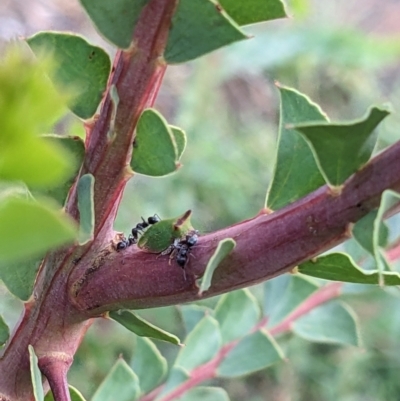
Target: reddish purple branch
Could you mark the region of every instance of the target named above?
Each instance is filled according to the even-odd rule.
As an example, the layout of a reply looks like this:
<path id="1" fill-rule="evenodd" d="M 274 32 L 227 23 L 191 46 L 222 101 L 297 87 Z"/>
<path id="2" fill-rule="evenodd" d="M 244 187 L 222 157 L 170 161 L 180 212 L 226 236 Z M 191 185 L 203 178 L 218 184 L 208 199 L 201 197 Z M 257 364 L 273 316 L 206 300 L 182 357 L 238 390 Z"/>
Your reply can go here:
<path id="1" fill-rule="evenodd" d="M 142 13 L 134 33 L 134 43 L 130 51 L 117 53 L 109 85 L 115 85 L 119 98 L 114 124 L 111 120 L 114 106 L 107 91 L 99 116 L 87 124 L 86 154 L 81 174 L 89 173 L 95 176 L 95 240 L 81 247 L 76 245 L 50 253 L 43 262 L 35 284 L 34 295 L 25 305 L 24 315 L 16 328 L 0 360 L 0 401 L 33 400 L 27 347 L 31 343 L 39 359 L 39 366 L 54 389 L 57 401 L 66 400 L 65 375 L 84 334 L 91 323 L 90 317 L 98 316 L 106 311 L 124 308 L 146 308 L 200 300 L 195 280 L 202 275 L 210 256 L 221 239 L 231 237 L 237 242 L 236 248 L 221 264 L 215 272 L 211 288 L 202 297 L 209 297 L 257 283 L 288 271 L 299 263 L 309 259 L 334 246 L 348 237 L 350 225 L 378 206 L 381 194 L 386 189 L 400 190 L 400 142 L 385 151 L 347 181 L 343 191 L 339 196 L 333 196 L 327 187 L 323 187 L 288 207 L 268 215 L 265 211 L 255 218 L 201 237 L 187 266 L 187 282 L 183 277 L 181 269 L 173 262 L 170 266 L 168 256 L 162 257 L 139 251 L 135 245 L 119 253 L 111 241 L 116 237 L 112 227 L 125 184 L 132 174 L 128 166 L 136 124 L 143 109 L 151 105 L 157 92 L 166 67 L 162 58 L 177 0 L 149 0 Z M 72 188 L 65 211 L 79 221 L 76 188 Z M 109 136 L 109 129 L 113 125 L 115 130 Z"/>
<path id="2" fill-rule="evenodd" d="M 400 190 L 400 142 L 383 152 L 347 181 L 341 194 L 336 196 L 331 194 L 329 188 L 325 186 L 287 207 L 271 214 L 262 214 L 252 219 L 214 233 L 202 236 L 193 251 L 194 257 L 190 258 L 187 268 L 187 281 L 184 280 L 182 272 L 175 262 L 170 265 L 168 256 L 160 257 L 140 251 L 134 246 L 122 252 L 116 252 L 110 243 L 102 255 L 89 266 L 76 269 L 72 274 L 70 280 L 72 300 L 78 309 L 90 316 L 96 316 L 108 310 L 124 308 L 144 308 L 189 302 L 255 284 L 288 271 L 298 264 L 311 258 L 347 239 L 350 235 L 351 225 L 379 205 L 380 197 L 384 189 Z M 237 244 L 236 248 L 221 264 L 215 272 L 211 288 L 200 297 L 194 280 L 202 275 L 209 258 L 220 240 L 228 237 L 234 238 Z"/>

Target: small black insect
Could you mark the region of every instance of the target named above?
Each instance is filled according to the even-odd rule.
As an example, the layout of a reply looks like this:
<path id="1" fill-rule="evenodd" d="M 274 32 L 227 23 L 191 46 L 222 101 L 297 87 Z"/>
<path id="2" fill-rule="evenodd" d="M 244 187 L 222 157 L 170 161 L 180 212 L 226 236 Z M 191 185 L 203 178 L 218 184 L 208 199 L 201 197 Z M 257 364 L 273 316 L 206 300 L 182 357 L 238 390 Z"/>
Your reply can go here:
<path id="1" fill-rule="evenodd" d="M 198 238 L 198 230 L 194 230 L 187 234 L 183 240 L 175 239 L 173 244 L 171 246 L 171 257 L 175 257 L 176 262 L 183 270 L 184 278 L 186 281 L 186 274 L 185 267 L 187 263 L 192 247 L 197 244 Z"/>
<path id="2" fill-rule="evenodd" d="M 122 250 L 127 248 L 130 244 L 129 238 L 128 240 L 123 240 L 117 243 L 116 248 L 118 250 Z"/>
<path id="3" fill-rule="evenodd" d="M 146 222 L 142 216 L 142 222 L 137 224 L 131 231 L 131 236 L 130 234 L 129 239 L 132 243 L 132 244 L 136 243 L 138 239 L 138 235 L 143 232 L 145 228 L 146 228 L 150 225 L 156 224 L 157 222 L 161 221 L 160 217 L 156 214 L 153 216 L 148 217 L 147 221 Z"/>
<path id="4" fill-rule="evenodd" d="M 144 229 L 148 227 L 150 225 L 156 224 L 157 222 L 161 221 L 161 218 L 156 214 L 153 216 L 148 217 L 147 222 L 142 216 L 142 222 L 138 223 L 133 229 L 132 227 L 131 234 L 130 233 L 127 240 L 123 240 L 118 243 L 117 242 L 116 249 L 118 250 L 122 250 L 127 248 L 127 247 L 137 243 L 139 234 L 143 233 Z"/>

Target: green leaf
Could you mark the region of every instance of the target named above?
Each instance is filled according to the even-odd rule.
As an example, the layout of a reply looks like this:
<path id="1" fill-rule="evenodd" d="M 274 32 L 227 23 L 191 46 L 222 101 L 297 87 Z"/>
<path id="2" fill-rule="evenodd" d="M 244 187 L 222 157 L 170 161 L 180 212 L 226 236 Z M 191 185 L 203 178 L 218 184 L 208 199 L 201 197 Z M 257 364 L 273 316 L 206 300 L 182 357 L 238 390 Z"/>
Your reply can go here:
<path id="1" fill-rule="evenodd" d="M 357 222 L 354 226 L 352 232 L 353 236 L 358 243 L 366 250 L 373 255 L 374 253 L 373 239 L 374 225 L 378 212 L 376 211 L 372 211 Z M 379 246 L 384 247 L 387 242 L 389 233 L 387 225 L 382 222 L 379 228 Z"/>
<path id="2" fill-rule="evenodd" d="M 223 343 L 225 344 L 244 336 L 249 333 L 251 329 L 253 329 L 260 319 L 261 311 L 256 299 L 249 290 L 245 289 L 246 290 L 238 290 L 223 295 L 220 299 L 215 309 L 215 317 L 219 324 Z"/>
<path id="3" fill-rule="evenodd" d="M 140 387 L 142 394 L 146 394 L 156 387 L 163 379 L 167 371 L 167 362 L 153 342 L 147 338 L 136 337 L 136 345 L 131 365 L 132 368 L 139 378 Z"/>
<path id="4" fill-rule="evenodd" d="M 38 271 L 43 259 L 43 256 L 41 256 L 18 262 L 0 262 L 0 277 L 10 292 L 23 301 L 27 301 L 30 297 L 32 293 L 35 280 Z"/>
<path id="5" fill-rule="evenodd" d="M 274 175 L 268 191 L 266 203 L 267 207 L 274 210 L 279 209 L 303 197 L 314 190 L 325 184 L 324 179 L 320 172 L 310 147 L 304 138 L 298 133 L 287 128 L 288 124 L 295 124 L 310 121 L 326 121 L 327 117 L 317 104 L 313 103 L 308 97 L 293 89 L 278 85 L 281 100 L 279 132 L 277 157 L 274 168 Z"/>
<path id="6" fill-rule="evenodd" d="M 242 376 L 265 368 L 275 363 L 283 358 L 283 354 L 276 342 L 266 331 L 261 330 L 245 336 L 227 355 L 217 369 L 217 375 L 220 377 L 233 377 Z"/>
<path id="7" fill-rule="evenodd" d="M 169 342 L 173 344 L 179 345 L 181 344 L 179 338 L 174 335 L 163 330 L 155 326 L 136 315 L 129 311 L 125 310 L 121 310 L 116 312 L 109 312 L 110 317 L 122 325 L 126 328 L 134 333 L 139 336 L 152 338 L 163 341 Z"/>
<path id="8" fill-rule="evenodd" d="M 135 374 L 123 359 L 119 359 L 112 368 L 93 396 L 92 401 L 134 401 L 139 398 L 140 393 L 139 380 Z"/>
<path id="9" fill-rule="evenodd" d="M 346 304 L 338 301 L 333 301 L 313 309 L 305 316 L 295 321 L 292 325 L 293 332 L 302 337 L 310 341 L 326 343 L 336 343 L 349 345 L 360 346 L 360 336 L 355 314 Z"/>
<path id="10" fill-rule="evenodd" d="M 134 29 L 143 7 L 147 4 L 148 0 L 114 0 L 111 2 L 108 0 L 79 0 L 98 30 L 107 40 L 119 47 L 125 49 L 129 48 L 131 43 Z"/>
<path id="11" fill-rule="evenodd" d="M 298 266 L 298 271 L 303 274 L 328 280 L 365 284 L 380 284 L 379 275 L 379 270 L 369 271 L 364 271 L 357 266 L 354 262 L 347 254 L 337 253 L 333 253 L 320 257 L 315 261 L 308 261 Z M 400 285 L 400 273 L 388 271 L 382 272 L 384 279 L 384 284 L 389 286 L 394 285 Z"/>
<path id="12" fill-rule="evenodd" d="M 190 390 L 181 397 L 176 400 L 181 401 L 229 401 L 229 397 L 227 393 L 224 389 L 216 387 L 195 387 Z"/>
<path id="13" fill-rule="evenodd" d="M 30 138 L 47 131 L 67 110 L 64 104 L 69 97 L 64 93 L 57 93 L 49 80 L 43 73 L 44 68 L 52 70 L 52 63 L 47 59 L 39 63 L 32 60 L 31 54 L 27 55 L 26 48 L 16 42 L 15 46 L 10 46 L 2 56 L 2 61 L 0 65 L 0 115 L 1 127 L 0 136 L 2 144 L 0 149 L 3 153 L 6 147 L 14 143 L 19 144 Z"/>
<path id="14" fill-rule="evenodd" d="M 71 401 L 86 401 L 82 394 L 77 389 L 72 386 L 68 385 Z M 55 401 L 51 391 L 49 391 L 46 396 L 45 395 L 44 401 Z"/>
<path id="15" fill-rule="evenodd" d="M 212 277 L 215 270 L 223 260 L 236 246 L 236 242 L 231 238 L 225 238 L 219 242 L 218 246 L 209 260 L 205 270 L 205 272 L 201 280 L 201 286 L 200 284 L 199 294 L 202 294 L 203 292 L 208 290 L 211 285 Z"/>
<path id="16" fill-rule="evenodd" d="M 32 386 L 33 384 L 33 390 L 35 401 L 44 401 L 44 393 L 43 389 L 41 373 L 38 366 L 38 359 L 36 355 L 32 346 L 33 345 L 29 345 L 28 347 L 29 353 L 30 367 Z"/>
<path id="17" fill-rule="evenodd" d="M 1 315 L 0 316 L 0 347 L 3 346 L 8 339 L 9 337 L 9 329 L 7 325 L 3 319 Z"/>
<path id="18" fill-rule="evenodd" d="M 280 303 L 276 301 L 283 298 L 282 296 L 285 292 L 291 280 L 292 274 L 283 274 L 265 282 L 264 287 L 263 307 L 264 315 L 267 316 L 271 316 L 274 311 Z"/>
<path id="19" fill-rule="evenodd" d="M 68 152 L 68 159 L 72 169 L 68 179 L 63 180 L 62 182 L 58 182 L 56 186 L 42 188 L 39 190 L 33 191 L 34 194 L 40 194 L 55 199 L 62 207 L 64 204 L 67 196 L 71 187 L 74 182 L 82 164 L 85 152 L 83 140 L 77 136 L 65 137 L 57 135 L 44 135 L 44 141 L 48 142 L 64 149 Z"/>
<path id="20" fill-rule="evenodd" d="M 170 129 L 171 129 L 174 136 L 177 148 L 177 159 L 178 161 L 181 157 L 186 147 L 187 141 L 186 135 L 185 131 L 178 127 L 170 125 Z"/>
<path id="21" fill-rule="evenodd" d="M 140 238 L 137 244 L 139 248 L 151 253 L 160 253 L 165 250 L 177 239 L 183 238 L 188 233 L 193 230 L 190 219 L 191 217 L 191 210 L 188 210 L 181 216 L 169 219 L 164 219 L 148 228 Z"/>
<path id="22" fill-rule="evenodd" d="M 61 181 L 67 179 L 73 172 L 73 165 L 69 160 L 71 156 L 66 150 L 54 143 L 51 143 L 42 138 L 36 137 L 25 137 L 6 146 L 1 150 L 0 159 L 0 179 L 12 181 L 24 181 L 28 186 L 40 188 L 43 187 L 56 186 Z"/>
<path id="23" fill-rule="evenodd" d="M 183 305 L 179 306 L 179 310 L 181 313 L 186 332 L 187 333 L 191 332 L 194 328 L 205 315 L 212 315 L 213 311 L 206 307 L 193 304 L 188 305 Z"/>
<path id="24" fill-rule="evenodd" d="M 198 324 L 188 336 L 185 342 L 185 347 L 182 348 L 179 353 L 176 360 L 175 365 L 190 371 L 199 366 L 207 362 L 214 357 L 221 347 L 221 335 L 219 330 L 218 323 L 215 319 L 210 316 L 205 316 Z"/>
<path id="25" fill-rule="evenodd" d="M 70 242 L 76 237 L 76 230 L 72 221 L 63 213 L 53 209 L 43 201 L 39 203 L 17 198 L 10 197 L 0 205 L 0 263 L 2 264 L 42 256 L 44 252 L 66 243 Z"/>
<path id="26" fill-rule="evenodd" d="M 240 25 L 244 25 L 286 17 L 285 7 L 282 1 L 278 0 L 249 0 L 245 1 L 229 0 L 219 0 L 219 2 L 226 12 Z"/>
<path id="27" fill-rule="evenodd" d="M 184 368 L 177 366 L 173 366 L 170 372 L 168 379 L 159 395 L 157 396 L 156 401 L 161 400 L 169 393 L 179 386 L 187 380 L 189 379 L 189 374 Z"/>
<path id="28" fill-rule="evenodd" d="M 176 11 L 172 19 L 172 23 L 164 56 L 168 64 L 172 64 L 185 62 L 194 59 L 228 44 L 245 39 L 248 37 L 242 32 L 237 24 L 222 10 L 213 2 L 209 0 L 180 0 Z"/>
<path id="29" fill-rule="evenodd" d="M 135 139 L 131 162 L 131 168 L 137 173 L 152 176 L 163 176 L 174 172 L 178 167 L 177 163 L 178 157 L 178 150 L 174 135 L 170 127 L 162 115 L 153 109 L 146 109 L 140 116 L 137 126 L 137 131 Z"/>
<path id="30" fill-rule="evenodd" d="M 340 186 L 351 175 L 361 168 L 370 158 L 375 146 L 378 133 L 374 130 L 378 125 L 389 113 L 388 109 L 384 108 L 372 107 L 365 118 L 349 123 L 313 123 L 297 124 L 292 127 L 301 133 L 311 146 L 318 165 L 327 183 L 334 186 Z"/>
<path id="31" fill-rule="evenodd" d="M 318 289 L 318 285 L 313 282 L 309 279 L 300 276 L 290 275 L 286 284 L 279 295 L 275 292 L 275 298 L 270 297 L 267 301 L 270 305 L 267 305 L 269 313 L 268 318 L 268 327 L 272 327 L 280 322 L 301 305 L 302 302 Z M 266 283 L 265 290 L 267 293 L 270 291 L 271 285 Z"/>
<path id="32" fill-rule="evenodd" d="M 53 32 L 41 32 L 27 39 L 29 45 L 38 57 L 43 57 L 44 54 L 50 54 L 56 62 L 56 69 L 50 75 L 61 92 L 67 88 L 71 88 L 77 94 L 69 104 L 70 109 L 77 115 L 84 119 L 90 118 L 96 111 L 105 91 L 108 77 L 111 65 L 110 59 L 106 52 L 99 47 L 91 45 L 81 36 L 69 34 Z"/>
<path id="33" fill-rule="evenodd" d="M 93 239 L 95 222 L 94 203 L 94 182 L 95 180 L 93 174 L 85 174 L 79 179 L 77 187 L 78 199 L 78 206 L 80 217 L 79 240 L 80 246 L 88 242 Z"/>
<path id="34" fill-rule="evenodd" d="M 391 190 L 387 190 L 382 193 L 381 201 L 376 218 L 374 222 L 373 239 L 373 243 L 374 255 L 377 265 L 380 276 L 379 285 L 387 285 L 387 275 L 384 271 L 389 269 L 389 265 L 384 255 L 384 251 L 381 247 L 380 239 L 381 240 L 382 223 L 385 213 L 389 211 L 394 207 L 398 205 L 400 201 L 400 194 L 397 193 Z"/>

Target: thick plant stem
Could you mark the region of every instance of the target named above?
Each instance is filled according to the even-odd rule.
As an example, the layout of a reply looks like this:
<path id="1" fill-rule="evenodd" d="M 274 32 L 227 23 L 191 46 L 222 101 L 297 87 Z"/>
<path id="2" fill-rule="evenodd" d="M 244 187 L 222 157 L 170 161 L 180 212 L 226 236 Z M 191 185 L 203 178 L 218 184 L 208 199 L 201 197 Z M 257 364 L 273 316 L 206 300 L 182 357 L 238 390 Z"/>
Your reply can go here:
<path id="1" fill-rule="evenodd" d="M 341 194 L 332 194 L 328 187 L 324 186 L 300 200 L 282 209 L 271 214 L 262 213 L 255 218 L 201 237 L 186 268 L 186 282 L 181 270 L 176 263 L 169 264 L 169 256 L 161 257 L 143 252 L 133 246 L 122 252 L 117 252 L 108 244 L 109 253 L 105 256 L 101 256 L 92 265 L 76 269 L 71 276 L 71 294 L 72 300 L 78 308 L 89 316 L 96 316 L 108 310 L 124 308 L 146 308 L 194 301 L 258 283 L 288 271 L 300 263 L 310 259 L 346 240 L 351 234 L 351 225 L 357 221 L 379 205 L 382 192 L 387 189 L 400 190 L 400 141 L 373 159 L 361 170 L 348 179 Z M 220 240 L 228 237 L 233 238 L 237 244 L 235 249 L 220 265 L 214 274 L 211 288 L 200 297 L 195 281 L 202 275 L 209 258 Z"/>
<path id="2" fill-rule="evenodd" d="M 95 213 L 95 228 L 94 241 L 82 247 L 75 246 L 58 250 L 48 255 L 42 265 L 35 284 L 34 296 L 25 306 L 25 312 L 6 347 L 0 362 L 0 401 L 33 400 L 27 347 L 30 343 L 34 348 L 40 362 L 51 356 L 62 354 L 71 361 L 82 338 L 91 322 L 69 302 L 68 278 L 72 270 L 82 265 L 91 263 L 114 234 L 112 228 L 119 201 L 126 183 L 132 173 L 127 166 L 131 155 L 135 126 L 144 108 L 151 106 L 157 93 L 166 67 L 162 57 L 167 41 L 171 20 L 176 6 L 177 0 L 150 0 L 143 9 L 135 28 L 132 45 L 129 51 L 118 51 L 109 81 L 109 86 L 102 104 L 100 114 L 87 124 L 86 153 L 80 175 L 91 173 L 95 179 L 94 197 Z M 60 364 L 43 364 L 43 370 L 48 365 L 48 370 L 44 372 L 54 385 L 56 400 L 64 400 L 66 395 L 65 388 L 54 383 L 60 383 L 63 372 Z M 76 187 L 72 187 L 66 206 L 66 212 L 79 221 Z M 118 105 L 113 104 L 110 94 L 111 86 L 117 91 L 119 99 Z M 48 384 L 46 380 L 43 385 L 48 389 Z"/>

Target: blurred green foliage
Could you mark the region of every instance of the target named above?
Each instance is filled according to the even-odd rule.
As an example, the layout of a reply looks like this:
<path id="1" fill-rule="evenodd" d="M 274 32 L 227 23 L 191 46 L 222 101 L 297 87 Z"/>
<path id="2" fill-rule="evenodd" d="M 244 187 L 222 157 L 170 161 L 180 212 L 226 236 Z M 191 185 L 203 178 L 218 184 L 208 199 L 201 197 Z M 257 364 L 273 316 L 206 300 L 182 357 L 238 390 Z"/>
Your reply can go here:
<path id="1" fill-rule="evenodd" d="M 297 88 L 323 107 L 333 119 L 355 119 L 373 103 L 390 101 L 396 112 L 400 106 L 400 74 L 393 68 L 400 55 L 399 37 L 377 36 L 341 26 L 335 20 L 319 19 L 318 6 L 300 21 L 276 22 L 250 29 L 257 35 L 251 40 L 240 43 L 184 66 L 170 68 L 158 100 L 157 108 L 173 123 L 185 129 L 189 143 L 182 159 L 183 166 L 177 174 L 161 179 L 136 177 L 128 184 L 115 227 L 126 232 L 140 217 L 157 213 L 166 218 L 192 208 L 194 226 L 204 232 L 217 229 L 255 215 L 263 205 L 266 188 L 271 177 L 278 123 L 278 92 L 272 81 Z M 315 344 L 288 334 L 279 340 L 288 360 L 242 380 L 218 380 L 233 400 L 260 401 L 268 394 L 268 400 L 290 399 L 295 401 L 340 400 L 350 401 L 398 398 L 400 387 L 397 383 L 398 347 L 397 336 L 400 320 L 390 312 L 398 309 L 397 289 L 393 289 L 395 296 L 382 290 L 358 286 L 354 294 L 346 297 L 360 316 L 364 349 Z M 179 335 L 183 332 L 180 320 L 169 307 L 141 312 L 162 327 Z M 379 149 L 387 146 L 399 138 L 400 115 L 393 113 L 379 128 Z M 170 360 L 176 354 L 170 346 L 163 346 Z M 307 1 L 293 1 L 299 8 L 306 7 Z M 168 311 L 174 319 L 164 319 Z M 258 286 L 251 289 L 258 293 Z"/>
<path id="2" fill-rule="evenodd" d="M 273 85 L 274 79 L 307 94 L 335 119 L 356 118 L 372 103 L 389 100 L 397 111 L 400 106 L 400 74 L 394 68 L 400 55 L 399 37 L 378 37 L 361 31 L 340 26 L 332 13 L 320 13 L 322 4 L 310 10 L 311 0 L 290 0 L 291 9 L 303 20 L 280 21 L 250 29 L 257 37 L 183 66 L 169 68 L 157 105 L 169 122 L 185 129 L 189 142 L 181 161 L 183 166 L 176 174 L 159 179 L 137 176 L 128 183 L 116 223 L 116 228 L 127 233 L 140 219 L 157 213 L 164 218 L 177 215 L 188 209 L 193 209 L 193 226 L 203 232 L 217 229 L 255 215 L 263 207 L 266 188 L 271 178 L 278 124 L 278 94 Z M 347 300 L 359 313 L 365 349 L 315 344 L 289 334 L 279 339 L 279 344 L 285 350 L 288 361 L 240 380 L 217 380 L 227 390 L 232 400 L 262 401 L 267 393 L 269 400 L 290 399 L 294 401 L 334 400 L 349 401 L 398 399 L 400 391 L 398 379 L 400 315 L 394 314 L 399 306 L 398 291 L 358 288 Z M 134 336 L 121 326 L 109 320 L 99 320 L 90 329 L 75 357 L 69 380 L 89 399 L 121 353 L 128 362 L 134 349 Z M 183 338 L 184 328 L 177 307 L 138 311 L 145 319 Z M 380 149 L 399 138 L 400 117 L 394 113 L 380 127 Z M 15 302 L 8 296 L 0 296 L 0 311 L 6 310 L 5 321 L 14 323 L 9 312 Z M 179 350 L 172 345 L 156 343 L 170 364 Z M 77 128 L 75 120 L 71 119 L 59 128 L 68 132 L 69 121 Z M 259 300 L 261 291 L 259 286 L 251 289 Z M 216 298 L 201 303 L 215 307 Z"/>

